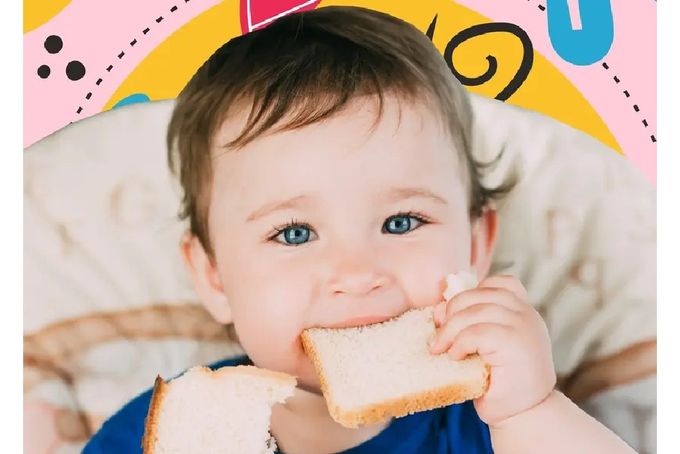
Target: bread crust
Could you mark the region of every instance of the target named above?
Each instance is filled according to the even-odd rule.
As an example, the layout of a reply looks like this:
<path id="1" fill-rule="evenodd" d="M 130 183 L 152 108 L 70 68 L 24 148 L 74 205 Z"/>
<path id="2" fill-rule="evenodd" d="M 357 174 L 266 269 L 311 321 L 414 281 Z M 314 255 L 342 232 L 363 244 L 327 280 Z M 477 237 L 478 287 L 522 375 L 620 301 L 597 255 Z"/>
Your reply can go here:
<path id="1" fill-rule="evenodd" d="M 155 442 L 157 433 L 160 411 L 163 401 L 167 393 L 168 385 L 160 376 L 156 376 L 152 397 L 146 419 L 145 420 L 145 429 L 142 441 L 143 454 L 154 454 L 155 448 Z"/>
<path id="2" fill-rule="evenodd" d="M 143 454 L 154 454 L 160 415 L 160 411 L 162 407 L 164 398 L 173 382 L 168 383 L 159 376 L 155 380 L 151 401 L 145 422 L 145 429 L 142 441 Z M 269 379 L 277 381 L 280 386 L 285 387 L 295 387 L 297 383 L 296 378 L 288 374 L 259 368 L 255 366 L 245 365 L 223 367 L 213 371 L 207 367 L 200 366 L 190 369 L 207 375 L 212 379 L 218 379 L 224 375 L 237 374 Z"/>
<path id="3" fill-rule="evenodd" d="M 490 380 L 490 367 L 484 363 L 483 380 L 465 383 L 457 383 L 384 401 L 355 410 L 343 410 L 333 399 L 331 391 L 321 365 L 321 360 L 313 342 L 307 332 L 303 332 L 301 338 L 303 346 L 318 373 L 322 392 L 326 400 L 330 415 L 337 422 L 347 428 L 354 428 L 383 421 L 391 417 L 400 417 L 426 410 L 443 407 L 480 397 L 487 391 Z"/>
<path id="4" fill-rule="evenodd" d="M 333 402 L 329 400 L 329 410 L 333 418 L 342 425 L 349 428 L 354 428 L 383 421 L 391 417 L 401 417 L 422 411 L 444 407 L 480 397 L 485 393 L 488 386 L 488 366 L 485 366 L 485 376 L 483 384 L 476 382 L 452 385 L 403 396 L 399 398 L 382 402 L 353 411 L 344 411 Z"/>

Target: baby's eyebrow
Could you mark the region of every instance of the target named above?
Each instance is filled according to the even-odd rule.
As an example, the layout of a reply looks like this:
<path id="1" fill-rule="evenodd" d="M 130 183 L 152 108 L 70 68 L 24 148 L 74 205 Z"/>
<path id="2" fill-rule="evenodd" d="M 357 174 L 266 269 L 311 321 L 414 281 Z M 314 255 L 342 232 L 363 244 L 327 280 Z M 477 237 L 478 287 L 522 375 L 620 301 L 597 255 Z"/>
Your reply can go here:
<path id="1" fill-rule="evenodd" d="M 271 213 L 276 211 L 294 208 L 298 207 L 306 202 L 308 202 L 310 198 L 305 195 L 300 195 L 288 199 L 270 202 L 266 203 L 256 210 L 251 213 L 246 219 L 246 222 L 251 222 L 261 218 Z"/>
<path id="2" fill-rule="evenodd" d="M 440 204 L 447 205 L 448 203 L 446 199 L 428 189 L 420 187 L 398 187 L 392 188 L 386 193 L 386 198 L 391 202 L 401 201 L 402 200 L 412 198 L 424 198 L 432 200 Z"/>

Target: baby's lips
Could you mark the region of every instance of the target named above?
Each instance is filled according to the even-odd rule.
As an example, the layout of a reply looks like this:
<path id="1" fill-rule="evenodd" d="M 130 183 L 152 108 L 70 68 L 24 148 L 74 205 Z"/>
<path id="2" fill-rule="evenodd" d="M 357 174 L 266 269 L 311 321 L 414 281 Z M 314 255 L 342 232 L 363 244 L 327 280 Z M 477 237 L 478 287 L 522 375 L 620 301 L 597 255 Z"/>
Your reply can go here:
<path id="1" fill-rule="evenodd" d="M 371 316 L 355 317 L 346 319 L 333 323 L 324 326 L 324 328 L 340 329 L 345 328 L 351 328 L 371 325 L 381 323 L 392 319 L 396 317 L 395 315 L 369 315 Z"/>

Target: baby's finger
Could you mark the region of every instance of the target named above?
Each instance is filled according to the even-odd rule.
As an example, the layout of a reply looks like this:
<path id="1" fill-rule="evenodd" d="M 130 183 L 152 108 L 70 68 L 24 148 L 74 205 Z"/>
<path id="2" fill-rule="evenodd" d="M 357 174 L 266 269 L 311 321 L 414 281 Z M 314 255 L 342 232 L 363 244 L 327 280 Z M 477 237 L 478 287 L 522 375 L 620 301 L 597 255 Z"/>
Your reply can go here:
<path id="1" fill-rule="evenodd" d="M 508 343 L 512 335 L 513 328 L 509 326 L 490 323 L 479 323 L 467 327 L 456 336 L 448 353 L 454 360 L 462 360 L 468 355 L 477 353 L 483 358 L 494 353 Z"/>
<path id="2" fill-rule="evenodd" d="M 480 288 L 498 288 L 505 289 L 512 292 L 516 296 L 518 300 L 525 302 L 528 301 L 528 295 L 527 291 L 521 282 L 512 275 L 495 275 L 486 278 L 478 284 Z"/>
<path id="3" fill-rule="evenodd" d="M 430 349 L 433 354 L 437 354 L 445 352 L 451 345 L 455 337 L 463 330 L 472 325 L 483 323 L 487 323 L 514 326 L 518 325 L 521 321 L 520 314 L 498 304 L 482 303 L 471 306 L 460 312 L 458 312 L 452 317 L 447 320 L 436 334 L 431 342 Z"/>
<path id="4" fill-rule="evenodd" d="M 465 291 L 457 295 L 447 303 L 436 307 L 434 311 L 434 322 L 438 326 L 443 324 L 456 313 L 460 312 L 476 304 L 487 303 L 495 304 L 506 307 L 508 309 L 518 311 L 522 308 L 522 304 L 513 293 L 508 290 L 497 288 L 477 288 L 477 289 Z"/>

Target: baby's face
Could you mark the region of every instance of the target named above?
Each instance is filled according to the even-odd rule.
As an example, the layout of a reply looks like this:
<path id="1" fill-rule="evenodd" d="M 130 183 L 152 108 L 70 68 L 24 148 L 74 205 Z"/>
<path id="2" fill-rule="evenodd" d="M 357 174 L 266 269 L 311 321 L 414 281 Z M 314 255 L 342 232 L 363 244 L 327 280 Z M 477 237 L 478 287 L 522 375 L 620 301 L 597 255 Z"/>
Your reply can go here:
<path id="1" fill-rule="evenodd" d="M 214 175 L 208 223 L 215 254 L 216 272 L 229 305 L 235 326 L 244 349 L 256 365 L 297 375 L 301 384 L 317 388 L 317 377 L 301 346 L 300 335 L 306 328 L 354 326 L 385 320 L 409 309 L 440 303 L 445 275 L 471 266 L 471 232 L 464 175 L 455 150 L 437 118 L 422 106 L 401 105 L 401 117 L 395 99 L 387 97 L 381 122 L 371 131 L 377 110 L 376 102 L 356 100 L 348 111 L 302 129 L 263 136 L 238 151 L 214 152 Z M 224 123 L 217 137 L 219 144 L 234 138 L 242 123 L 233 119 Z"/>

